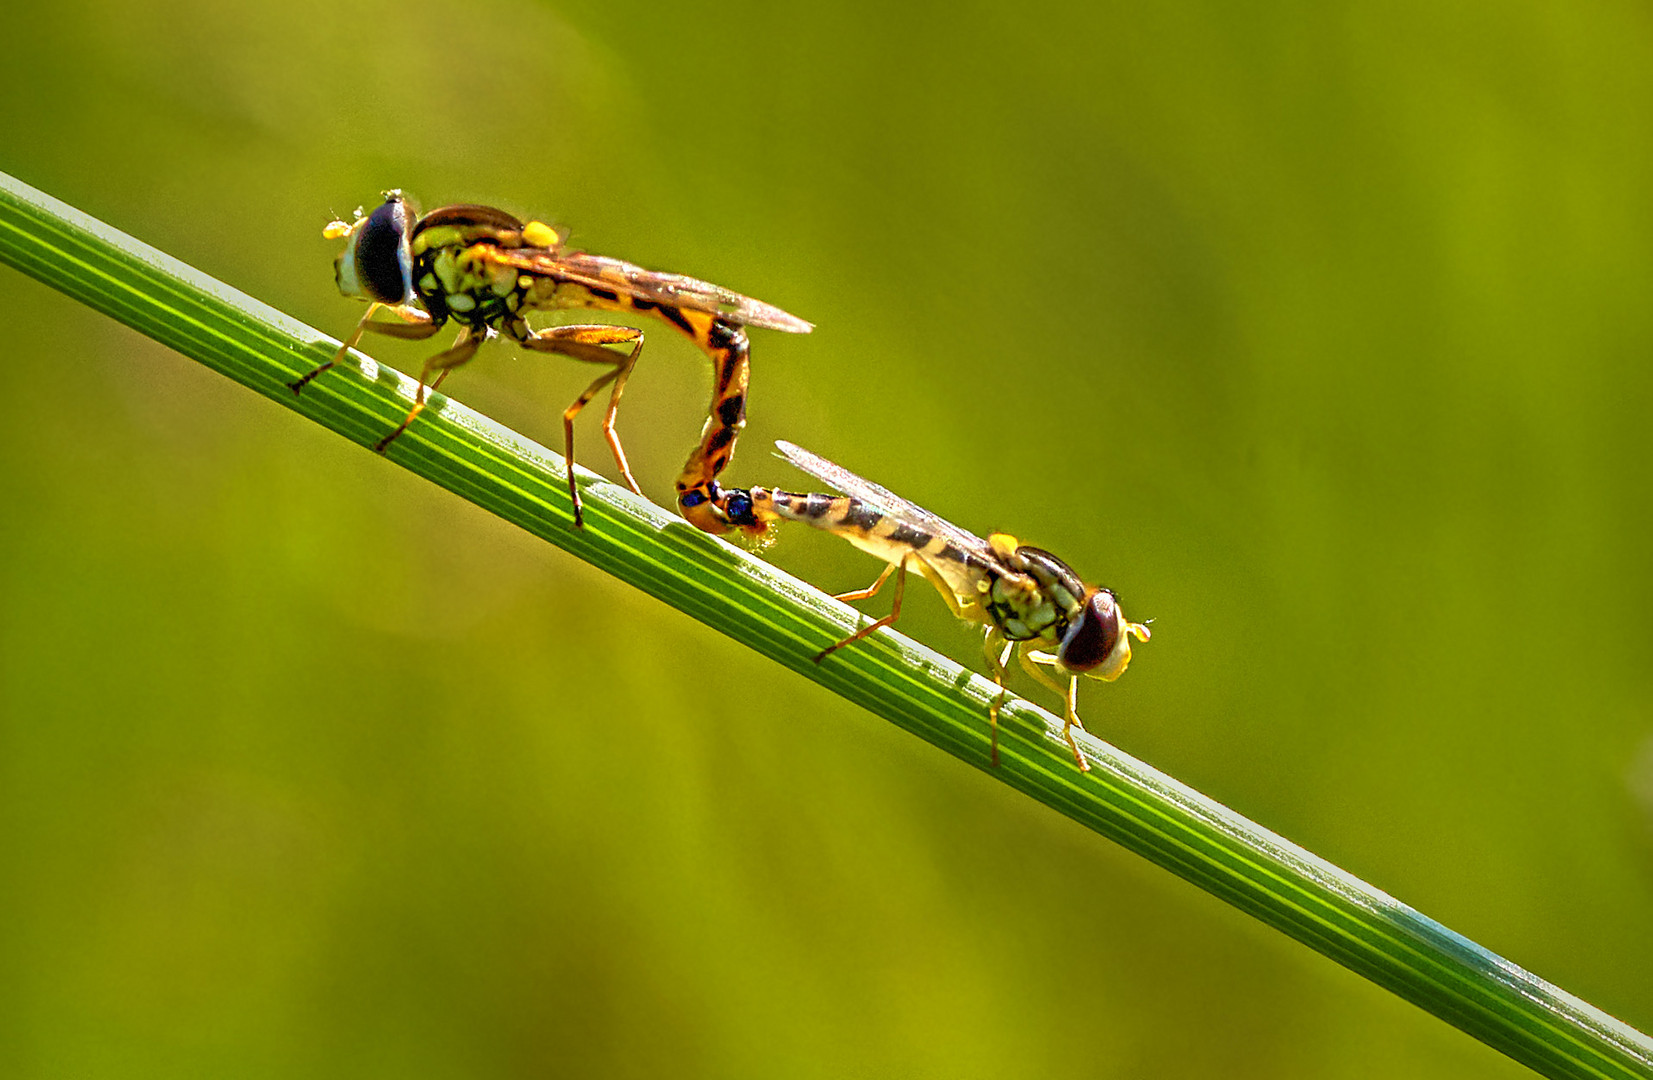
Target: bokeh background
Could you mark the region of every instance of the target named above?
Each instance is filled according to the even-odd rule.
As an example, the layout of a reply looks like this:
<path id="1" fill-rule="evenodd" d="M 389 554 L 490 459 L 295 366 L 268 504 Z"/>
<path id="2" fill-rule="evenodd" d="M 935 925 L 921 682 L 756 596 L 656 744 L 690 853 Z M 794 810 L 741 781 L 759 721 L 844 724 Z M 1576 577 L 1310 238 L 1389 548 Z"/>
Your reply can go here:
<path id="1" fill-rule="evenodd" d="M 314 325 L 343 335 L 361 310 L 335 293 L 323 223 L 400 185 L 431 205 L 476 200 L 571 225 L 579 246 L 730 285 L 817 322 L 810 338 L 756 332 L 751 423 L 731 481 L 794 483 L 765 448 L 790 437 L 978 531 L 1008 528 L 1112 586 L 1156 631 L 1124 680 L 1083 694 L 1093 730 L 1646 1031 L 1653 1026 L 1653 592 L 1648 560 L 1653 254 L 1653 16 L 1638 2 L 999 4 L 516 2 L 341 8 L 297 2 L 89 3 L 10 6 L 0 86 L 0 167 Z M 16 273 L 0 268 L 0 1049 L 7 1076 L 731 1076 L 1516 1077 L 1522 1069 L 1424 1013 L 715 633 Z M 688 344 L 655 327 L 620 421 L 637 476 L 660 501 L 703 418 L 708 366 Z M 493 347 L 447 384 L 456 397 L 547 442 L 587 371 Z M 770 557 L 831 590 L 864 585 L 877 566 L 829 536 L 789 535 Z M 903 620 L 912 635 L 968 661 L 976 639 L 926 593 Z M 411 370 L 430 347 L 374 339 L 373 354 Z M 583 460 L 613 473 L 590 424 Z"/>

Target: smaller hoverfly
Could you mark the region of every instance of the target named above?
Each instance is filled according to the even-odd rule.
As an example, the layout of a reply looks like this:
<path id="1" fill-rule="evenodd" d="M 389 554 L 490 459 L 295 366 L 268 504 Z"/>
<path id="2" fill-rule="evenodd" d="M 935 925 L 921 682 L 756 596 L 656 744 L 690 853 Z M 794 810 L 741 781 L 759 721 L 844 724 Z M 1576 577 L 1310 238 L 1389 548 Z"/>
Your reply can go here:
<path id="1" fill-rule="evenodd" d="M 679 507 L 690 522 L 709 532 L 729 531 L 717 475 L 727 466 L 744 421 L 750 354 L 745 325 L 807 334 L 813 326 L 770 305 L 693 278 L 651 271 L 619 260 L 566 249 L 564 234 L 540 221 L 524 223 L 504 211 L 477 205 L 445 206 L 420 217 L 400 191 L 384 192 L 385 203 L 366 216 L 358 209 L 354 222 L 332 221 L 323 236 L 348 241 L 334 262 L 340 292 L 369 302 L 368 311 L 334 357 L 289 385 L 296 392 L 344 358 L 366 331 L 416 341 L 433 336 L 452 318 L 462 327 L 453 345 L 424 362 L 416 401 L 401 424 L 374 445 L 381 453 L 408 428 L 449 372 L 471 359 L 482 342 L 502 332 L 524 348 L 609 367 L 563 413 L 568 480 L 576 526 L 584 521 L 572 467 L 574 419 L 604 387 L 613 386 L 601 428 L 627 486 L 640 493 L 613 425 L 622 393 L 643 346 L 642 330 L 602 324 L 557 326 L 531 332 L 524 317 L 531 311 L 581 307 L 652 314 L 671 324 L 693 340 L 714 361 L 714 392 L 702 435 L 677 482 Z M 375 321 L 381 310 L 397 321 Z"/>
<path id="2" fill-rule="evenodd" d="M 781 519 L 801 522 L 839 536 L 889 564 L 870 587 L 838 595 L 845 602 L 874 596 L 894 571 L 896 583 L 891 613 L 828 647 L 815 657 L 816 662 L 896 621 L 900 613 L 906 573 L 911 565 L 936 587 L 957 617 L 984 625 L 984 652 L 1000 692 L 989 707 L 993 765 L 998 763 L 997 720 L 1005 695 L 1006 663 L 1013 648 L 1028 675 L 1065 699 L 1063 737 L 1081 770 L 1090 769 L 1071 731 L 1083 727 L 1075 709 L 1079 675 L 1112 682 L 1124 672 L 1131 658 L 1130 638 L 1145 642 L 1152 636 L 1147 626 L 1127 621 L 1112 590 L 1087 584 L 1058 557 L 998 532 L 984 540 L 845 469 L 789 442 L 777 441 L 782 458 L 845 494 L 838 496 L 794 493 L 759 487 L 729 490 L 726 505 L 732 519 L 763 525 Z M 1069 677 L 1065 688 L 1041 668 L 1046 666 Z"/>

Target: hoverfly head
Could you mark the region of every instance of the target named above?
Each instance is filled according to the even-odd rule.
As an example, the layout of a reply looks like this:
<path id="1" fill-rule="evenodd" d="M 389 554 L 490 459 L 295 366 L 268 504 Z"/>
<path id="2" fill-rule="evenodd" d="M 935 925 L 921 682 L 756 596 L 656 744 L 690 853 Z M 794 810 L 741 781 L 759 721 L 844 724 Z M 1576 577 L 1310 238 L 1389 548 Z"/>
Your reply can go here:
<path id="1" fill-rule="evenodd" d="M 1110 589 L 1096 588 L 1087 597 L 1079 617 L 1072 622 L 1062 639 L 1057 654 L 1061 666 L 1069 672 L 1107 681 L 1117 679 L 1125 670 L 1131 658 L 1130 638 L 1146 641 L 1152 636 L 1145 625 L 1127 622 L 1114 594 Z"/>
<path id="2" fill-rule="evenodd" d="M 344 295 L 390 305 L 401 305 L 413 300 L 411 238 L 416 216 L 400 190 L 384 192 L 385 203 L 366 216 L 358 208 L 355 222 L 333 221 L 324 230 L 324 237 L 331 239 L 346 238 L 346 247 L 335 257 L 335 274 L 339 289 Z"/>

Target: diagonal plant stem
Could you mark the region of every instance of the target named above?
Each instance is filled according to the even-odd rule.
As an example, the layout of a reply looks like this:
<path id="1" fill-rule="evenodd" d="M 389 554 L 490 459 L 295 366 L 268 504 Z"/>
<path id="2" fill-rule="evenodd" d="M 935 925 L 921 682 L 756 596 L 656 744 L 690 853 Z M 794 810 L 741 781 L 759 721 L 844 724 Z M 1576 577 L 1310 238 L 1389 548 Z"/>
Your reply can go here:
<path id="1" fill-rule="evenodd" d="M 1653 1040 L 1470 941 L 1312 854 L 1099 740 L 1078 735 L 1093 771 L 1080 774 L 1061 740 L 1061 719 L 1015 698 L 1002 716 L 1001 766 L 989 774 L 1182 877 L 1549 1077 L 1653 1078 Z M 455 403 L 436 396 L 418 424 L 392 446 L 391 459 L 723 632 L 971 764 L 987 768 L 989 681 L 888 630 L 823 666 L 811 662 L 814 654 L 855 627 L 853 610 L 591 473 L 576 469 L 586 507 L 586 528 L 573 529 L 563 459 Z M 370 446 L 405 415 L 414 381 L 359 355 L 360 372 L 319 380 L 298 397 L 285 384 L 332 356 L 337 342 L 0 172 L 0 259 L 363 446 Z"/>

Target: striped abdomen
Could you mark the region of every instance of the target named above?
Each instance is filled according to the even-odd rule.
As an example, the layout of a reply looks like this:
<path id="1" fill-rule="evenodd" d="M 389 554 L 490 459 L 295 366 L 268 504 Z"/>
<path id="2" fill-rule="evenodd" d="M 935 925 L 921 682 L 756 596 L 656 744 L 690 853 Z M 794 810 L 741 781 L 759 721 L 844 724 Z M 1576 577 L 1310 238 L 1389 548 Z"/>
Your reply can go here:
<path id="1" fill-rule="evenodd" d="M 699 312 L 670 309 L 693 328 L 691 335 L 713 362 L 713 390 L 699 442 L 686 461 L 676 483 L 679 508 L 686 520 L 707 532 L 723 533 L 736 525 L 726 509 L 726 499 L 715 479 L 730 464 L 737 439 L 746 422 L 746 399 L 749 381 L 749 342 L 744 327 L 725 319 Z"/>
<path id="2" fill-rule="evenodd" d="M 700 439 L 686 461 L 676 483 L 679 508 L 685 519 L 704 531 L 720 535 L 735 526 L 724 508 L 725 499 L 715 479 L 729 464 L 746 418 L 745 408 L 749 382 L 749 340 L 742 325 L 717 315 L 653 300 L 593 284 L 559 282 L 552 297 L 536 300 L 541 306 L 584 307 L 651 314 L 681 331 L 709 357 L 713 365 L 713 391 Z"/>
<path id="3" fill-rule="evenodd" d="M 998 568 L 974 553 L 854 497 L 796 493 L 756 487 L 749 489 L 732 489 L 727 494 L 727 509 L 732 522 L 760 533 L 776 520 L 793 520 L 834 534 L 880 560 L 894 565 L 911 558 L 939 588 L 951 593 L 951 605 L 960 617 L 980 621 L 988 618 L 980 602 L 1003 576 Z"/>

